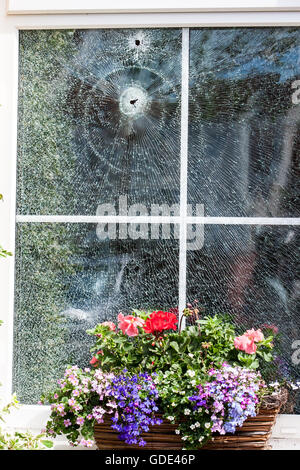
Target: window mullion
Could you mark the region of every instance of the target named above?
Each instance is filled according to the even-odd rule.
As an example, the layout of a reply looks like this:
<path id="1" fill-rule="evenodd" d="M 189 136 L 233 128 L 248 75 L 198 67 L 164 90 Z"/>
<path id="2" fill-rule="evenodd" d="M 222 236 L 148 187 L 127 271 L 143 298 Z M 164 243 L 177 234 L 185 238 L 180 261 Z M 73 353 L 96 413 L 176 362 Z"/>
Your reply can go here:
<path id="1" fill-rule="evenodd" d="M 181 135 L 180 158 L 180 229 L 179 252 L 179 316 L 181 317 L 186 304 L 186 260 L 187 226 L 187 170 L 188 148 L 188 111 L 189 89 L 189 28 L 182 28 L 182 64 L 181 87 Z M 182 324 L 184 328 L 184 318 Z"/>

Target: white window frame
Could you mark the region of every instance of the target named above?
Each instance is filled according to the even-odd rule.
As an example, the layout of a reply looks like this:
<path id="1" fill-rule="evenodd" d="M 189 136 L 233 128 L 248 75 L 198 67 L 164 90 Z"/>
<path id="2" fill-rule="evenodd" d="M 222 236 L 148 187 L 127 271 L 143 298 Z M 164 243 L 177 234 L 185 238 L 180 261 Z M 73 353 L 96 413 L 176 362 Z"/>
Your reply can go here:
<path id="1" fill-rule="evenodd" d="M 143 2 L 135 0 L 101 0 L 87 0 L 83 1 L 65 0 L 7 0 L 7 14 L 48 14 L 101 13 L 130 13 L 169 12 L 208 12 L 259 11 L 300 11 L 299 0 L 197 0 L 143 0 Z"/>
<path id="2" fill-rule="evenodd" d="M 18 80 L 18 45 L 19 31 L 29 29 L 106 28 L 200 27 L 265 26 L 300 26 L 300 1 L 270 0 L 235 2 L 240 4 L 247 3 L 248 7 L 220 9 L 221 2 L 210 0 L 210 10 L 191 12 L 190 6 L 192 2 L 185 4 L 187 11 L 179 6 L 170 12 L 153 11 L 142 13 L 120 13 L 117 7 L 117 13 L 111 12 L 118 0 L 110 1 L 110 12 L 103 14 L 96 13 L 85 15 L 93 1 L 80 0 L 75 3 L 80 7 L 71 13 L 66 10 L 66 3 L 70 0 L 58 0 L 61 7 L 58 14 L 53 11 L 56 2 L 52 0 L 43 0 L 43 5 L 52 5 L 52 9 L 41 12 L 33 9 L 33 3 L 37 4 L 37 0 L 0 0 L 0 62 L 1 66 L 0 83 L 0 153 L 1 157 L 0 178 L 0 189 L 4 196 L 4 204 L 0 204 L 0 242 L 7 249 L 14 251 L 15 241 L 17 128 Z M 3 401 L 9 401 L 12 389 L 14 291 L 14 259 L 7 259 L 0 262 L 0 317 L 5 323 L 0 329 L 0 381 L 3 385 L 0 390 L 0 395 Z M 13 413 L 8 422 L 9 426 L 17 428 L 27 428 L 39 430 L 43 427 L 49 413 L 49 408 L 32 405 L 24 405 L 19 412 Z M 281 415 L 274 432 L 275 438 L 291 437 L 300 443 L 300 416 Z M 269 219 L 247 218 L 244 223 L 299 225 L 300 219 Z M 243 223 L 242 219 L 230 218 L 204 217 L 199 219 L 197 223 L 221 223 L 226 224 Z M 186 205 L 186 161 L 181 166 L 181 208 Z M 186 120 L 182 126 L 182 152 L 186 152 Z M 180 219 L 184 218 L 181 240 L 185 239 L 185 229 L 189 219 L 181 212 Z M 20 3 L 27 6 L 27 10 L 23 10 L 23 14 L 17 14 Z M 180 253 L 182 266 L 185 262 L 185 253 L 183 248 Z M 180 280 L 181 285 L 185 287 L 185 271 Z M 128 6 L 138 2 L 130 1 Z M 183 107 L 187 105 L 187 101 L 183 101 Z M 183 73 L 187 73 L 187 68 L 183 69 Z M 235 3 L 228 1 L 226 5 Z M 188 60 L 184 65 L 188 68 Z M 80 8 L 81 4 L 88 7 Z"/>

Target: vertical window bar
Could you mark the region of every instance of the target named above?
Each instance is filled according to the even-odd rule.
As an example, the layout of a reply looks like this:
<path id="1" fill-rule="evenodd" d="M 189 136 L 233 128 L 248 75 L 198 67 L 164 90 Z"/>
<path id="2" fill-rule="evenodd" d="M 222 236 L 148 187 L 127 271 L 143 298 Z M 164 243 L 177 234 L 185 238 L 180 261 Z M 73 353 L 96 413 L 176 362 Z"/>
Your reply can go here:
<path id="1" fill-rule="evenodd" d="M 179 261 L 179 322 L 186 304 L 186 267 L 187 219 L 187 170 L 188 148 L 188 111 L 189 89 L 189 28 L 182 28 L 182 65 L 181 88 L 181 136 L 180 159 L 181 163 L 180 178 L 180 220 Z M 185 327 L 185 319 L 183 318 L 182 326 Z"/>

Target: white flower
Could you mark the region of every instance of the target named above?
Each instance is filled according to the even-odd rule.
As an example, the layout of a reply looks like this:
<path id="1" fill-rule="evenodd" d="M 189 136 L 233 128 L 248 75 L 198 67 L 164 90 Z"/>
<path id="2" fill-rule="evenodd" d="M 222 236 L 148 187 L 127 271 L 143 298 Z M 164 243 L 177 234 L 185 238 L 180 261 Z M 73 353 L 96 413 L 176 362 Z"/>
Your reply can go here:
<path id="1" fill-rule="evenodd" d="M 195 357 L 194 356 L 194 354 L 190 353 L 187 355 L 191 358 Z"/>
<path id="2" fill-rule="evenodd" d="M 191 385 L 195 386 L 196 384 L 196 380 L 192 380 L 191 383 Z"/>
<path id="3" fill-rule="evenodd" d="M 199 442 L 201 442 L 204 438 L 202 436 L 199 438 Z"/>
<path id="4" fill-rule="evenodd" d="M 210 428 L 210 423 L 206 422 L 208 423 L 205 423 L 205 428 L 208 428 L 206 429 Z"/>
<path id="5" fill-rule="evenodd" d="M 196 422 L 195 425 L 196 428 L 200 427 L 200 423 L 198 422 Z"/>
<path id="6" fill-rule="evenodd" d="M 186 439 L 187 441 L 188 436 L 182 436 L 182 438 L 181 439 L 185 441 Z"/>
<path id="7" fill-rule="evenodd" d="M 190 415 L 191 412 L 190 409 L 184 409 L 184 414 L 186 415 Z"/>
<path id="8" fill-rule="evenodd" d="M 180 434 L 180 430 L 178 429 L 176 429 L 175 431 L 175 435 L 176 433 L 177 435 Z"/>
<path id="9" fill-rule="evenodd" d="M 173 416 L 169 416 L 166 418 L 170 421 L 172 421 L 176 418 Z"/>
<path id="10" fill-rule="evenodd" d="M 190 424 L 190 429 L 194 430 L 195 429 L 195 425 L 193 423 L 191 426 Z"/>
<path id="11" fill-rule="evenodd" d="M 187 373 L 190 377 L 194 377 L 195 375 L 195 371 L 194 370 L 190 370 L 190 368 L 187 372 Z"/>
<path id="12" fill-rule="evenodd" d="M 280 386 L 278 385 L 280 384 L 276 381 L 277 382 L 273 382 L 269 384 L 269 386 L 274 387 Z"/>
<path id="13" fill-rule="evenodd" d="M 173 402 L 172 401 L 171 406 L 175 407 L 177 405 L 175 404 L 177 403 Z"/>

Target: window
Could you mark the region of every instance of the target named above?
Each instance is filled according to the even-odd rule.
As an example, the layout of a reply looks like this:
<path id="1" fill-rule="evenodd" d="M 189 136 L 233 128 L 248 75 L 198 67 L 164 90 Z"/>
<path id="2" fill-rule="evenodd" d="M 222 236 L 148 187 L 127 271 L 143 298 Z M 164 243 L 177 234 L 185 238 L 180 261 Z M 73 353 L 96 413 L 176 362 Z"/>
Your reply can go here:
<path id="1" fill-rule="evenodd" d="M 188 13 L 113 15 L 51 15 L 2 18 L 5 72 L 1 78 L 9 94 L 0 100 L 4 133 L 2 148 L 9 157 L 0 179 L 8 206 L 5 220 L 10 230 L 0 227 L 9 248 L 16 234 L 15 275 L 11 269 L 9 279 L 1 265 L 3 310 L 8 312 L 1 334 L 6 339 L 3 358 L 12 350 L 12 312 L 15 311 L 14 326 L 13 385 L 23 403 L 34 404 L 67 361 L 88 360 L 89 341 L 84 332 L 92 324 L 122 309 L 144 307 L 183 308 L 186 302 L 198 297 L 208 312 L 223 311 L 240 323 L 274 322 L 283 330 L 282 347 L 286 362 L 278 366 L 292 374 L 298 374 L 299 305 L 297 272 L 299 209 L 297 201 L 297 160 L 299 153 L 299 108 L 298 104 L 299 56 L 299 14 L 288 11 L 268 13 Z M 16 233 L 10 214 L 14 209 L 14 197 L 9 184 L 17 173 Z M 2 383 L 10 377 L 11 363 L 1 364 Z M 15 153 L 18 157 L 17 171 L 14 167 Z M 16 129 L 18 115 L 18 150 Z M 15 284 L 14 302 L 11 287 Z M 107 230 L 111 240 L 104 239 Z"/>
<path id="2" fill-rule="evenodd" d="M 263 323 L 275 323 L 282 331 L 282 348 L 286 356 L 288 373 L 294 374 L 295 364 L 291 361 L 293 342 L 298 340 L 297 281 L 296 273 L 298 234 L 292 218 L 298 215 L 297 200 L 296 157 L 299 151 L 297 106 L 292 100 L 297 77 L 300 36 L 298 28 L 230 28 L 78 30 L 21 31 L 20 39 L 19 118 L 16 279 L 15 361 L 14 380 L 18 396 L 26 403 L 38 401 L 43 389 L 49 387 L 68 363 L 87 364 L 89 357 L 89 340 L 84 331 L 98 322 L 115 318 L 116 312 L 134 309 L 183 308 L 187 299 L 199 298 L 210 313 L 228 312 L 239 324 L 259 326 Z M 163 225 L 152 222 L 152 215 L 168 219 Z M 232 223 L 224 226 L 225 217 L 232 217 Z M 118 223 L 118 216 L 124 217 L 124 223 Z M 205 217 L 213 217 L 213 225 Z"/>

